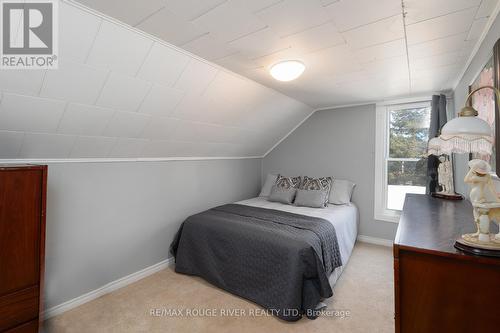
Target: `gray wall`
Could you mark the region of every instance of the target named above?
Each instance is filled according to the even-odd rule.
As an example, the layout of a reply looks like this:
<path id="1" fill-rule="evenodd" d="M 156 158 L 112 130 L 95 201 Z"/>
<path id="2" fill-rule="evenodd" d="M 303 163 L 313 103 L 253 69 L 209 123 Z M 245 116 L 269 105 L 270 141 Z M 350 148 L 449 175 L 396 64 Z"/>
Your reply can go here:
<path id="1" fill-rule="evenodd" d="M 360 234 L 380 238 L 393 239 L 398 225 L 394 223 L 374 220 L 374 177 L 375 155 L 375 105 L 368 105 L 316 112 L 270 153 L 263 160 L 263 179 L 267 173 L 280 173 L 288 175 L 332 176 L 354 181 L 357 185 L 354 191 L 353 200 L 357 205 L 360 211 Z"/>
<path id="2" fill-rule="evenodd" d="M 48 187 L 46 263 L 46 309 L 54 306 L 100 287 L 110 282 L 162 261 L 169 257 L 168 249 L 171 241 L 181 222 L 188 216 L 214 206 L 256 196 L 260 187 L 261 159 L 242 159 L 238 160 L 213 160 L 191 161 L 100 163 L 57 163 L 49 165 Z"/>
<path id="3" fill-rule="evenodd" d="M 498 15 L 482 43 L 479 49 L 465 73 L 454 90 L 454 98 L 455 114 L 457 114 L 464 105 L 468 91 L 468 87 L 492 55 L 492 49 L 494 44 L 500 37 L 500 17 Z M 455 184 L 457 192 L 468 195 L 468 189 L 463 180 L 468 169 L 467 163 L 468 159 L 468 155 L 462 154 L 460 155 L 456 154 L 455 165 Z"/>

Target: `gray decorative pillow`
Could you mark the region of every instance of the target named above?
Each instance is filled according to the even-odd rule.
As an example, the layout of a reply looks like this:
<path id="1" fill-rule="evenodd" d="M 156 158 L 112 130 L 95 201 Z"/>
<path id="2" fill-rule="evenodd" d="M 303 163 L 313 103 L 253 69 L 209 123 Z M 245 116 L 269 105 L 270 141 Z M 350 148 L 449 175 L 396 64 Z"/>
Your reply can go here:
<path id="1" fill-rule="evenodd" d="M 325 190 L 308 190 L 298 189 L 295 198 L 294 205 L 298 206 L 302 206 L 316 208 L 325 208 L 325 202 L 328 198 L 328 192 Z"/>
<path id="2" fill-rule="evenodd" d="M 329 202 L 337 205 L 350 204 L 353 191 L 356 184 L 348 180 L 335 179 L 333 183 L 332 188 L 330 195 Z"/>
<path id="3" fill-rule="evenodd" d="M 331 177 L 312 178 L 310 177 L 304 176 L 303 180 L 299 188 L 303 190 L 321 190 L 326 191 L 327 194 L 325 198 L 323 204 L 325 208 L 328 204 L 328 201 L 333 182 L 333 178 Z"/>
<path id="4" fill-rule="evenodd" d="M 294 188 L 298 189 L 300 186 L 302 178 L 300 176 L 296 177 L 287 177 L 280 175 L 278 175 L 275 185 L 277 186 L 277 188 L 283 189 L 287 189 Z"/>
<path id="5" fill-rule="evenodd" d="M 272 186 L 274 186 L 279 175 L 268 174 L 265 182 L 263 186 L 259 195 L 259 197 L 265 197 L 269 196 L 271 192 Z"/>
<path id="6" fill-rule="evenodd" d="M 268 200 L 274 202 L 278 202 L 286 204 L 291 204 L 294 200 L 297 189 L 293 187 L 289 188 L 281 188 L 276 185 L 274 185 L 271 190 L 271 192 L 268 198 Z"/>

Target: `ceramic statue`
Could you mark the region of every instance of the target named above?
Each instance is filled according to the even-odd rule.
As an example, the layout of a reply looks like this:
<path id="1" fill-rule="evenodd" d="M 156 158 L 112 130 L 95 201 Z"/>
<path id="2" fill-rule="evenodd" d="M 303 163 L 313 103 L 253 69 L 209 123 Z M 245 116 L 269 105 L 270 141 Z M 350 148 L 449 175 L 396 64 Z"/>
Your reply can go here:
<path id="1" fill-rule="evenodd" d="M 490 233 L 490 221 L 500 224 L 500 200 L 496 191 L 491 175 L 491 166 L 485 160 L 475 159 L 468 162 L 470 169 L 463 181 L 471 187 L 469 198 L 473 207 L 473 214 L 477 229 L 476 233 L 466 234 L 462 236 L 462 240 L 468 245 L 488 249 L 500 249 L 500 231 L 497 235 Z"/>
<path id="2" fill-rule="evenodd" d="M 442 154 L 439 158 L 440 163 L 438 167 L 438 182 L 442 189 L 439 193 L 444 194 L 451 195 L 455 194 L 453 183 L 453 175 L 452 166 L 448 156 Z"/>
<path id="3" fill-rule="evenodd" d="M 439 155 L 439 151 L 433 151 L 432 154 L 438 157 L 439 163 L 437 170 L 437 181 L 441 190 L 437 192 L 431 192 L 431 196 L 439 198 L 449 200 L 462 200 L 463 196 L 459 194 L 455 193 L 453 173 L 453 166 L 452 161 L 448 155 L 444 154 Z"/>

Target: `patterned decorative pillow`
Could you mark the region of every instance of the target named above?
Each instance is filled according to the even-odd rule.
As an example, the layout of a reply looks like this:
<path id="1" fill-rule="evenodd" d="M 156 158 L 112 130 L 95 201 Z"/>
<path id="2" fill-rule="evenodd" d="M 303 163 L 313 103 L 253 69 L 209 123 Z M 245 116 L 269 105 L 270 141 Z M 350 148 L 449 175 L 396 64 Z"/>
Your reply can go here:
<path id="1" fill-rule="evenodd" d="M 302 178 L 300 176 L 296 177 L 287 177 L 280 175 L 279 174 L 277 178 L 275 184 L 278 189 L 288 189 L 293 188 L 297 189 L 300 187 Z"/>
<path id="2" fill-rule="evenodd" d="M 328 201 L 333 182 L 333 178 L 331 177 L 312 178 L 307 176 L 304 176 L 303 180 L 299 188 L 303 190 L 323 190 L 327 192 L 327 193 L 326 197 L 324 201 L 324 204 L 325 208 L 328 204 Z"/>

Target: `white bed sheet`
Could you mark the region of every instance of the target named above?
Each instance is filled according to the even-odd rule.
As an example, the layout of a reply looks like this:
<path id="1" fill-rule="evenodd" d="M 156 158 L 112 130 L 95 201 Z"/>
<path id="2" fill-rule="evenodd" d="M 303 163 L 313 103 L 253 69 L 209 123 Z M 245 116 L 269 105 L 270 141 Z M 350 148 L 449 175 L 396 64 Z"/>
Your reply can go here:
<path id="1" fill-rule="evenodd" d="M 345 205 L 335 205 L 329 204 L 328 207 L 322 208 L 299 207 L 275 202 L 268 201 L 266 197 L 257 197 L 246 200 L 235 202 L 238 204 L 284 211 L 314 217 L 322 218 L 327 220 L 334 225 L 339 245 L 339 249 L 343 265 L 334 270 L 329 279 L 329 281 L 332 287 L 340 276 L 350 257 L 357 237 L 358 223 L 358 208 L 352 203 Z"/>

